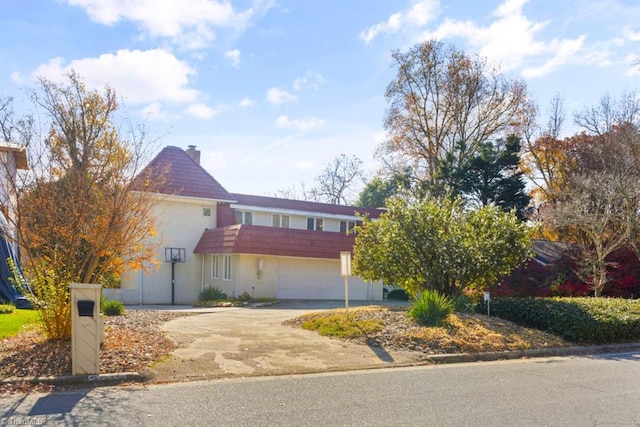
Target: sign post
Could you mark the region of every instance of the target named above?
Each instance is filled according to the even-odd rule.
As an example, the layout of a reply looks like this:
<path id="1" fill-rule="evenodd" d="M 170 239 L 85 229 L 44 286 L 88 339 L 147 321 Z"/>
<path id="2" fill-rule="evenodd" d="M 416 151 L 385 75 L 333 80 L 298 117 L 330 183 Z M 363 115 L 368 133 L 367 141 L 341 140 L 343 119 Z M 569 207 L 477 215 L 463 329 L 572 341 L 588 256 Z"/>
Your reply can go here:
<path id="1" fill-rule="evenodd" d="M 345 307 L 347 321 L 349 319 L 349 315 L 348 308 L 349 304 L 348 281 L 348 277 L 351 276 L 351 252 L 340 252 L 341 266 L 341 274 L 344 278 L 345 284 Z"/>
<path id="2" fill-rule="evenodd" d="M 487 306 L 487 315 L 490 316 L 490 292 L 484 292 L 484 301 L 486 302 Z"/>

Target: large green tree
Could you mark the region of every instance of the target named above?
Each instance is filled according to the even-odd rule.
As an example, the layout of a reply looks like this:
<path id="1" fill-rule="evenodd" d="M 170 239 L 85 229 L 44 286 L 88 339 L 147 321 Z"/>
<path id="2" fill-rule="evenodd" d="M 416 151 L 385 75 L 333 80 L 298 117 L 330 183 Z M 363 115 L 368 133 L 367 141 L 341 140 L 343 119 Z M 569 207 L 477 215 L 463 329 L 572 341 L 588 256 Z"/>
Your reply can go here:
<path id="1" fill-rule="evenodd" d="M 384 123 L 388 137 L 378 151 L 388 168 L 397 171 L 410 167 L 418 187 L 428 188 L 435 184 L 439 163 L 449 154 L 454 154 L 454 163 L 461 163 L 476 153 L 482 143 L 520 132 L 528 99 L 524 82 L 509 79 L 496 68 L 490 66 L 484 58 L 458 50 L 454 46 L 431 40 L 413 46 L 407 52 L 393 51 L 392 58 L 397 74 L 387 87 L 385 95 L 389 103 Z M 457 143 L 464 141 L 465 150 L 457 150 Z"/>
<path id="2" fill-rule="evenodd" d="M 394 198 L 388 201 L 388 211 L 374 221 L 365 220 L 362 226 L 357 227 L 354 261 L 354 272 L 366 280 L 383 280 L 384 283 L 398 285 L 414 295 L 425 289 L 433 289 L 449 295 L 456 295 L 465 290 L 481 289 L 494 284 L 531 256 L 530 228 L 512 213 L 507 213 L 495 206 L 487 206 L 474 210 L 465 210 L 460 200 L 445 199 L 440 201 L 426 199 L 419 201 L 409 202 L 400 198 Z"/>

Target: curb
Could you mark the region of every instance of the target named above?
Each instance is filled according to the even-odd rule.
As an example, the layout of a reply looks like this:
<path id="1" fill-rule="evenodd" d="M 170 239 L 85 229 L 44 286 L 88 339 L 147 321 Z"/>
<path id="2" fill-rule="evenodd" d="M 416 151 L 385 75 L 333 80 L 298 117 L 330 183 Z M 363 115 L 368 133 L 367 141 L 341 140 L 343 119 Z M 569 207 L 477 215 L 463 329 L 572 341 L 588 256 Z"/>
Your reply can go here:
<path id="1" fill-rule="evenodd" d="M 426 364 L 444 364 L 467 363 L 519 359 L 528 358 L 579 355 L 589 355 L 640 351 L 640 341 L 639 343 L 617 344 L 590 346 L 578 346 L 506 351 L 502 352 L 466 353 L 432 355 L 426 356 L 422 363 L 410 364 L 413 366 Z M 73 375 L 38 377 L 13 377 L 0 379 L 0 385 L 13 385 L 25 383 L 34 384 L 46 384 L 60 386 L 91 386 L 95 387 L 116 385 L 124 383 L 149 381 L 149 377 L 136 372 L 126 372 L 122 373 L 112 373 L 88 375 Z M 352 371 L 371 368 L 369 367 L 352 367 L 346 370 Z M 393 364 L 384 368 L 394 368 Z"/>
<path id="2" fill-rule="evenodd" d="M 144 382 L 147 378 L 139 373 L 135 372 L 125 372 L 123 373 L 110 373 L 102 374 L 80 375 L 49 376 L 43 377 L 11 377 L 0 380 L 0 385 L 12 385 L 25 383 L 34 384 L 45 384 L 61 386 L 102 386 L 115 385 L 128 382 Z"/>
<path id="3" fill-rule="evenodd" d="M 518 350 L 499 352 L 473 353 L 465 353 L 434 355 L 427 356 L 426 360 L 431 363 L 438 364 L 468 363 L 473 362 L 488 361 L 509 360 L 525 358 L 560 356 L 602 354 L 619 352 L 640 351 L 640 343 L 630 343 L 628 344 L 614 344 L 591 346 L 579 346 L 548 348 L 525 350 Z"/>

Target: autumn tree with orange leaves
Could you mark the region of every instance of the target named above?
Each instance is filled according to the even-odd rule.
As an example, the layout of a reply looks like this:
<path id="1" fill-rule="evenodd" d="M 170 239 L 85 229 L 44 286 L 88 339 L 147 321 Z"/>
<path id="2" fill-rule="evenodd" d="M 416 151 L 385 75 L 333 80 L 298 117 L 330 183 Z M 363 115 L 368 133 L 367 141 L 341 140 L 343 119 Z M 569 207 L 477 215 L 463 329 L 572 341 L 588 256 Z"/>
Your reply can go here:
<path id="1" fill-rule="evenodd" d="M 610 269 L 618 267 L 608 262 L 608 257 L 620 248 L 633 247 L 640 256 L 640 102 L 636 95 L 626 94 L 617 101 L 608 96 L 603 97 L 599 105 L 575 115 L 575 122 L 585 130 L 567 138 L 559 139 L 554 135 L 544 135 L 528 146 L 524 164 L 531 179 L 537 187 L 535 191 L 541 220 L 546 238 L 571 242 L 577 266 L 576 273 L 583 281 L 591 285 L 595 296 L 600 296 L 608 283 Z"/>
<path id="2" fill-rule="evenodd" d="M 108 87 L 102 92 L 88 90 L 76 73 L 67 73 L 65 83 L 60 84 L 41 78 L 30 94 L 36 106 L 42 108 L 51 121 L 49 131 L 41 144 L 34 140 L 29 143 L 30 172 L 21 176 L 22 182 L 16 184 L 19 195 L 16 209 L 21 253 L 27 279 L 33 284 L 37 304 L 41 307 L 53 306 L 60 312 L 52 316 L 49 334 L 52 338 L 68 338 L 70 334 L 69 296 L 68 287 L 70 283 L 98 283 L 108 287 L 117 285 L 120 275 L 129 268 L 140 268 L 154 262 L 157 247 L 150 243 L 155 232 L 153 209 L 155 203 L 148 192 L 135 192 L 133 179 L 148 158 L 150 146 L 144 134 L 130 128 L 124 132 L 113 123 L 118 107 L 115 91 Z"/>

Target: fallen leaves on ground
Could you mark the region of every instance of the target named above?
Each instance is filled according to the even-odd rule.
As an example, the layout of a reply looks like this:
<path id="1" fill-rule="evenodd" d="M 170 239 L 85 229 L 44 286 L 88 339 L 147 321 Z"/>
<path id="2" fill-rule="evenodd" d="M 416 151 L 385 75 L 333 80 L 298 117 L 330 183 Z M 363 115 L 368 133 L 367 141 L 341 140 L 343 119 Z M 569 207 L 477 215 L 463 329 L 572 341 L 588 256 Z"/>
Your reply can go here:
<path id="1" fill-rule="evenodd" d="M 444 325 L 440 327 L 422 327 L 407 317 L 407 308 L 371 306 L 350 309 L 350 315 L 359 320 L 380 320 L 384 325 L 381 330 L 348 340 L 369 345 L 375 345 L 390 349 L 416 351 L 432 354 L 497 351 L 566 346 L 570 344 L 551 334 L 517 325 L 498 318 L 472 314 L 455 314 L 448 317 Z M 169 320 L 190 314 L 162 311 L 128 310 L 125 315 L 105 318 L 104 342 L 100 356 L 100 373 L 116 373 L 132 371 L 144 372 L 146 367 L 163 358 L 176 348 L 176 344 L 162 332 L 161 325 Z M 39 330 L 27 329 L 19 335 L 0 341 L 0 379 L 12 377 L 38 377 L 71 374 L 71 341 L 47 341 Z M 0 394 L 36 391 L 49 391 L 53 388 L 45 384 L 18 383 L 11 385 L 0 385 Z M 304 315 L 282 323 L 298 327 L 306 320 L 334 315 L 345 310 L 331 310 Z"/>
<path id="2" fill-rule="evenodd" d="M 442 327 L 423 327 L 407 317 L 407 307 L 389 307 L 373 306 L 350 309 L 349 314 L 356 320 L 382 319 L 384 326 L 380 331 L 346 339 L 357 342 L 377 345 L 391 349 L 417 351 L 429 354 L 464 353 L 474 353 L 569 346 L 569 343 L 554 335 L 538 330 L 521 326 L 498 318 L 475 314 L 456 313 L 447 317 Z M 330 316 L 340 312 L 344 313 L 343 309 L 307 314 L 284 322 L 284 324 L 300 327 L 304 322 L 310 319 Z"/>
<path id="3" fill-rule="evenodd" d="M 176 344 L 161 331 L 160 326 L 169 320 L 188 314 L 162 311 L 128 310 L 123 316 L 104 317 L 104 341 L 100 354 L 100 373 L 116 373 L 136 371 L 142 371 L 153 362 L 160 360 L 176 348 Z M 0 341 L 0 379 L 15 377 L 37 377 L 71 375 L 71 341 L 47 340 L 41 332 L 34 328 L 29 328 L 18 335 Z M 44 384 L 35 384 L 31 389 L 29 384 L 22 383 L 17 385 L 0 385 L 0 394 L 31 390 L 46 391 L 52 388 Z"/>

